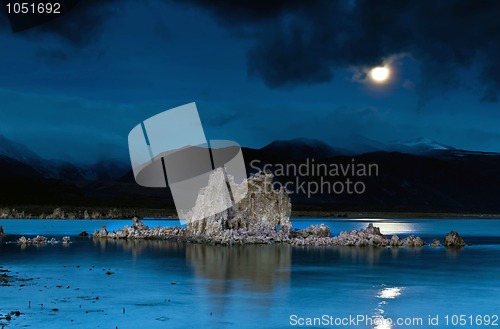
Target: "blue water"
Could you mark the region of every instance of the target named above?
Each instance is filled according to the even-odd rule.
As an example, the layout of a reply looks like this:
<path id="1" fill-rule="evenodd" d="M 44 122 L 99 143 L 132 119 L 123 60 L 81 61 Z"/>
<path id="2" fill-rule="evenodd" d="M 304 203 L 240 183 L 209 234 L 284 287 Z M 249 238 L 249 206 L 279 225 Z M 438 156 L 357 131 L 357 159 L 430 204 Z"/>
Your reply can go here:
<path id="1" fill-rule="evenodd" d="M 458 231 L 470 245 L 462 249 L 432 248 L 293 247 L 285 245 L 245 246 L 212 246 L 166 241 L 96 241 L 76 236 L 82 229 L 91 232 L 102 225 L 103 221 L 0 221 L 7 233 L 24 234 L 42 233 L 48 236 L 72 235 L 72 245 L 22 246 L 9 242 L 18 236 L 5 237 L 0 245 L 0 265 L 15 275 L 33 280 L 15 282 L 10 286 L 0 286 L 0 315 L 18 309 L 22 314 L 10 321 L 0 320 L 11 327 L 64 328 L 136 328 L 140 326 L 154 328 L 287 328 L 307 326 L 291 325 L 310 318 L 340 320 L 350 317 L 369 317 L 374 324 L 364 321 L 354 324 L 328 326 L 341 328 L 479 328 L 475 321 L 481 317 L 490 316 L 493 322 L 500 312 L 500 220 L 416 220 L 376 221 L 384 234 L 406 235 L 411 232 L 420 236 L 441 238 L 451 229 Z M 325 221 L 333 232 L 367 226 L 367 221 L 302 219 L 294 221 L 294 228 Z M 453 315 L 466 315 L 466 326 L 452 326 Z M 108 228 L 117 228 L 131 222 L 127 221 L 107 221 Z M 408 325 L 388 325 L 389 318 L 395 322 L 399 318 L 413 322 Z M 145 222 L 152 227 L 158 224 L 175 224 L 175 221 Z M 428 326 L 429 316 L 440 321 L 436 326 Z"/>

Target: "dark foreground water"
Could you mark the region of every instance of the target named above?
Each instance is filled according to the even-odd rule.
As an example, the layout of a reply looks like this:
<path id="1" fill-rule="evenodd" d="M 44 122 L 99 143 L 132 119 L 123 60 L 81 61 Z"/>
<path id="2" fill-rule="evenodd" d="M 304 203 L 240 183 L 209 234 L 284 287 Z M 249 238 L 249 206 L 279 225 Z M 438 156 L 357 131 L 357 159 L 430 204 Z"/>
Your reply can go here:
<path id="1" fill-rule="evenodd" d="M 430 240 L 434 237 L 442 239 L 445 233 L 453 229 L 461 233 L 466 241 L 474 244 L 461 249 L 433 248 L 292 247 L 287 245 L 244 246 L 210 246 L 164 241 L 96 241 L 75 236 L 82 230 L 92 231 L 102 225 L 102 221 L 0 221 L 8 234 L 43 234 L 49 237 L 69 234 L 73 236 L 71 245 L 21 246 L 10 242 L 19 236 L 5 237 L 0 245 L 0 264 L 11 278 L 7 286 L 0 286 L 0 315 L 19 310 L 22 315 L 0 320 L 6 327 L 67 328 L 279 328 L 306 327 L 371 328 L 472 328 L 500 326 L 500 220 L 420 220 L 376 221 L 383 233 L 405 235 L 411 232 Z M 340 230 L 367 226 L 367 221 L 307 219 L 294 222 L 295 228 L 326 221 L 336 235 Z M 108 228 L 119 228 L 131 221 L 108 221 Z M 176 222 L 145 221 L 151 226 Z"/>

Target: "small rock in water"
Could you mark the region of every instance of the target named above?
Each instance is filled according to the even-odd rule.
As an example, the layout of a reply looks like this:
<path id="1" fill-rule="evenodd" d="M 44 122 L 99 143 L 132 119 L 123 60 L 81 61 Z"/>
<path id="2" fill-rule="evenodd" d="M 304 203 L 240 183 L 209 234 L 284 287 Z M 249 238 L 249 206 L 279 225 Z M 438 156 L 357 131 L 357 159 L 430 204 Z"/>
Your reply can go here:
<path id="1" fill-rule="evenodd" d="M 70 242 L 70 237 L 68 236 L 64 236 L 62 239 L 62 243 L 65 244 L 69 244 Z"/>
<path id="2" fill-rule="evenodd" d="M 79 236 L 81 236 L 85 237 L 89 235 L 86 231 L 83 231 L 79 233 Z"/>
<path id="3" fill-rule="evenodd" d="M 420 237 L 416 237 L 413 235 L 411 235 L 401 240 L 401 246 L 414 247 L 421 247 L 425 245 L 426 244 Z"/>
<path id="4" fill-rule="evenodd" d="M 22 236 L 18 239 L 17 243 L 22 245 L 31 244 L 38 245 L 42 245 L 47 243 L 47 238 L 43 236 L 38 236 L 38 234 L 35 238 L 31 239 L 24 237 L 26 236 Z"/>
<path id="5" fill-rule="evenodd" d="M 444 246 L 451 247 L 461 247 L 465 246 L 465 243 L 461 236 L 456 232 L 454 231 L 450 231 L 445 237 L 443 244 Z"/>
<path id="6" fill-rule="evenodd" d="M 436 247 L 440 247 L 441 245 L 440 241 L 437 239 L 433 239 L 433 242 L 428 246 Z"/>

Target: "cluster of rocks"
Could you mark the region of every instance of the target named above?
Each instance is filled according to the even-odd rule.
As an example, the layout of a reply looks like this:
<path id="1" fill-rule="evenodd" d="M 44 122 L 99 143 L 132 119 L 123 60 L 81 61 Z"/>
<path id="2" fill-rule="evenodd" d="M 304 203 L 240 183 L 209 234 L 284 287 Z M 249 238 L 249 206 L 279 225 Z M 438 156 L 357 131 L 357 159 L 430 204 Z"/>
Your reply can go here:
<path id="1" fill-rule="evenodd" d="M 132 226 L 125 226 L 121 229 L 108 232 L 106 226 L 94 232 L 93 238 L 122 239 L 171 239 L 190 242 L 227 245 L 288 243 L 297 246 L 348 246 L 401 247 L 422 247 L 427 244 L 419 237 L 412 235 L 401 239 L 396 235 L 389 237 L 382 234 L 379 228 L 370 223 L 366 229 L 355 229 L 348 231 L 343 231 L 337 236 L 330 236 L 330 229 L 323 224 L 319 225 L 312 225 L 302 230 L 293 230 L 289 232 L 282 230 L 272 229 L 262 226 L 251 230 L 239 229 L 227 229 L 215 235 L 195 234 L 186 228 L 174 227 L 163 227 L 149 228 L 136 217 Z M 459 234 L 453 231 L 446 235 L 444 246 L 451 247 L 461 247 L 465 245 Z M 434 239 L 430 246 L 437 247 L 441 245 L 439 240 Z"/>
<path id="2" fill-rule="evenodd" d="M 0 208 L 0 219 L 24 219 L 28 217 L 28 215 L 30 219 L 31 214 L 27 214 L 23 211 L 19 211 L 15 209 L 4 208 Z"/>
<path id="3" fill-rule="evenodd" d="M 274 230 L 263 227 L 251 230 L 239 229 L 227 229 L 215 235 L 195 234 L 187 228 L 177 227 L 163 227 L 159 226 L 155 228 L 149 228 L 138 219 L 134 219 L 135 222 L 140 222 L 141 226 L 134 225 L 130 226 L 126 225 L 121 229 L 114 231 L 108 231 L 104 224 L 100 230 L 95 230 L 93 234 L 93 238 L 124 239 L 153 239 L 157 238 L 164 239 L 172 239 L 200 243 L 221 244 L 225 245 L 234 244 L 259 244 L 282 243 L 289 243 L 291 239 L 290 233 L 280 230 Z"/>
<path id="4" fill-rule="evenodd" d="M 316 237 L 323 238 L 330 237 L 331 233 L 329 227 L 323 224 L 319 224 L 321 225 L 312 225 L 302 230 L 297 230 L 297 229 L 290 232 L 292 238 L 299 238 L 306 239 L 310 237 Z"/>
<path id="5" fill-rule="evenodd" d="M 291 230 L 292 226 L 290 221 L 291 207 L 290 198 L 284 189 L 275 190 L 272 186 L 272 174 L 266 173 L 258 173 L 239 185 L 231 182 L 232 192 L 240 202 L 227 211 L 207 216 L 203 214 L 212 213 L 208 209 L 214 206 L 215 198 L 223 193 L 221 189 L 226 187 L 219 182 L 223 181 L 222 173 L 215 171 L 207 187 L 201 191 L 194 208 L 188 214 L 186 221 L 186 228 L 174 227 L 163 227 L 149 228 L 138 219 L 134 217 L 132 226 L 126 226 L 116 231 L 108 232 L 105 226 L 94 232 L 93 238 L 128 239 L 145 239 L 152 238 L 173 239 L 201 243 L 230 245 L 237 244 L 261 244 L 284 243 L 300 246 L 311 246 L 336 245 L 340 246 L 413 247 L 421 247 L 426 244 L 422 239 L 413 235 L 401 239 L 396 235 L 389 238 L 383 235 L 379 228 L 370 223 L 366 229 L 343 231 L 337 236 L 332 237 L 329 227 L 323 224 L 310 226 L 302 230 Z M 463 241 L 456 232 L 450 232 L 445 239 L 447 246 L 462 246 Z M 247 193 L 241 194 L 243 189 L 244 185 Z"/>
<path id="6" fill-rule="evenodd" d="M 220 195 L 224 195 L 226 187 L 224 172 L 219 168 L 213 172 L 206 187 L 200 191 L 195 205 L 186 217 L 186 228 L 172 227 L 165 227 L 149 228 L 138 219 L 134 217 L 132 226 L 126 226 L 119 230 L 110 232 L 104 227 L 94 232 L 93 236 L 97 238 L 127 239 L 148 238 L 166 238 L 186 240 L 194 242 L 224 244 L 233 244 L 290 242 L 290 231 L 292 226 L 290 221 L 291 209 L 290 199 L 284 188 L 276 190 L 272 185 L 273 174 L 267 173 L 259 173 L 239 184 L 235 183 L 229 176 L 232 196 L 239 201 L 226 211 L 213 214 L 212 208 L 220 201 Z"/>
<path id="7" fill-rule="evenodd" d="M 37 216 L 27 212 L 23 210 L 19 210 L 6 208 L 0 208 L 0 219 L 115 219 L 130 218 L 134 217 L 129 213 L 125 213 L 115 208 L 106 211 L 88 210 L 70 211 L 66 211 L 61 208 L 55 208 L 52 213 L 47 214 L 43 213 Z"/>
<path id="8" fill-rule="evenodd" d="M 366 229 L 356 229 L 341 232 L 340 235 L 331 237 L 329 228 L 323 224 L 319 225 L 312 225 L 302 230 L 295 230 L 288 232 L 282 230 L 270 229 L 264 226 L 258 227 L 253 230 L 237 229 L 228 229 L 215 236 L 194 234 L 185 228 L 175 227 L 162 227 L 150 228 L 135 217 L 132 227 L 127 225 L 120 230 L 108 232 L 105 226 L 94 232 L 93 238 L 121 239 L 172 239 L 197 243 L 220 244 L 225 245 L 286 243 L 298 246 L 348 246 L 399 247 L 422 247 L 427 244 L 420 238 L 413 235 L 403 238 L 394 235 L 390 238 L 383 235 L 379 228 L 370 223 Z M 446 247 L 461 247 L 465 245 L 459 234 L 452 231 L 445 236 Z M 439 247 L 441 243 L 435 239 L 429 246 Z"/>
<path id="9" fill-rule="evenodd" d="M 157 238 L 170 239 L 168 238 L 177 239 L 182 239 L 187 236 L 185 228 L 175 227 L 162 227 L 150 228 L 137 218 L 135 216 L 132 226 L 125 225 L 122 229 L 108 232 L 105 224 L 100 230 L 96 230 L 93 234 L 94 238 L 126 239 L 150 239 Z M 82 235 L 83 232 L 79 234 Z"/>
<path id="10" fill-rule="evenodd" d="M 383 247 L 387 246 L 398 247 L 421 247 L 425 245 L 425 242 L 420 238 L 413 235 L 400 239 L 397 235 L 393 235 L 390 239 L 382 234 L 379 228 L 374 226 L 371 222 L 366 229 L 353 229 L 350 231 L 343 231 L 337 236 L 331 237 L 325 234 L 326 230 L 320 226 L 311 226 L 303 230 L 293 234 L 295 237 L 291 242 L 292 244 L 301 246 L 312 245 L 318 246 L 323 245 L 352 246 L 368 246 Z"/>
<path id="11" fill-rule="evenodd" d="M 51 237 L 50 241 L 47 237 L 37 235 L 36 237 L 32 238 L 26 238 L 25 236 L 21 236 L 18 240 L 17 243 L 23 245 L 39 245 L 52 244 L 56 244 L 60 242 L 56 239 Z M 68 236 L 64 236 L 60 241 L 64 244 L 69 244 L 70 242 L 70 237 Z"/>

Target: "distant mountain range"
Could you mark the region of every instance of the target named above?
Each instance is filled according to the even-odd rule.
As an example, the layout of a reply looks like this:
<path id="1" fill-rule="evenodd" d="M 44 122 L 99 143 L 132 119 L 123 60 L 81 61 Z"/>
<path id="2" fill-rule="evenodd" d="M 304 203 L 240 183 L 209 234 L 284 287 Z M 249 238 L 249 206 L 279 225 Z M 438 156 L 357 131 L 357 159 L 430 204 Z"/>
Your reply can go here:
<path id="1" fill-rule="evenodd" d="M 405 154 L 433 156 L 438 156 L 468 154 L 494 155 L 498 153 L 462 150 L 423 137 L 408 141 L 396 141 L 388 143 L 383 143 L 369 139 L 357 135 L 348 147 L 333 147 L 326 143 L 315 139 L 300 138 L 289 140 L 279 140 L 271 143 L 260 149 L 262 152 L 271 152 L 277 155 L 281 155 L 296 158 L 324 158 L 336 156 L 355 156 L 368 153 L 381 152 L 397 152 Z"/>
<path id="2" fill-rule="evenodd" d="M 4 160 L 16 161 L 32 168 L 33 174 L 37 173 L 42 178 L 56 179 L 68 181 L 87 180 L 113 180 L 119 177 L 129 169 L 130 165 L 122 161 L 110 159 L 106 160 L 102 160 L 90 165 L 84 165 L 72 163 L 67 161 L 55 160 L 48 160 L 41 157 L 22 144 L 18 143 L 0 135 L 0 156 Z"/>
<path id="3" fill-rule="evenodd" d="M 353 178 L 363 182 L 367 190 L 361 195 L 318 193 L 309 195 L 300 189 L 291 195 L 294 209 L 345 211 L 448 212 L 500 213 L 500 154 L 462 150 L 423 138 L 407 142 L 380 143 L 359 137 L 353 148 L 336 148 L 315 139 L 298 139 L 273 142 L 261 149 L 243 148 L 243 152 L 249 174 L 255 171 L 255 163 L 275 169 L 277 164 L 290 164 L 298 166 L 310 161 L 328 166 L 346 166 L 351 163 L 377 164 L 379 171 L 379 176 Z M 173 208 L 173 202 L 169 189 L 143 188 L 135 183 L 129 164 L 114 160 L 103 160 L 91 165 L 82 165 L 61 161 L 46 160 L 22 145 L 0 136 L 0 206 L 25 205 L 78 205 L 92 206 Z M 306 184 L 332 184 L 345 178 L 311 175 L 307 177 L 298 177 Z M 298 179 L 292 173 L 275 177 L 276 181 L 283 184 Z"/>

